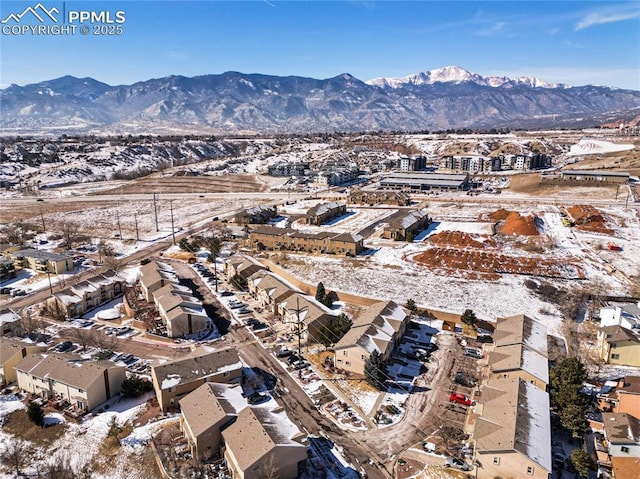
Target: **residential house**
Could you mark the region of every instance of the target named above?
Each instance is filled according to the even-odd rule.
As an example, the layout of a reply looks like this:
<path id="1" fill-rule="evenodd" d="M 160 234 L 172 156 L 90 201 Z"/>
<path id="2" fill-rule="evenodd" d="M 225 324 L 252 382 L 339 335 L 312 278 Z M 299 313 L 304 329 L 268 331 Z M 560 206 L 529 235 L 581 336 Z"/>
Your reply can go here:
<path id="1" fill-rule="evenodd" d="M 526 381 L 535 385 L 545 391 L 549 382 L 547 343 L 547 330 L 544 325 L 525 315 L 516 315 L 508 317 L 498 318 L 493 335 L 494 343 L 483 347 L 489 352 L 487 364 L 490 378 L 496 379 L 514 377 L 519 377 Z"/>
<path id="2" fill-rule="evenodd" d="M 496 347 L 517 344 L 522 344 L 538 352 L 546 357 L 548 356 L 547 347 L 547 328 L 541 323 L 532 319 L 528 316 L 522 314 L 497 319 L 495 329 L 493 334 L 494 344 Z"/>
<path id="3" fill-rule="evenodd" d="M 252 231 L 250 235 L 250 243 L 260 249 L 267 249 L 301 251 L 316 253 L 323 253 L 347 255 L 355 256 L 364 249 L 363 241 L 363 237 L 357 234 L 345 233 L 338 234 L 331 232 L 303 233 L 289 228 L 260 227 Z"/>
<path id="4" fill-rule="evenodd" d="M 259 271 L 267 270 L 267 268 L 256 260 L 248 256 L 242 255 L 234 255 L 224 261 L 224 272 L 227 279 L 229 280 L 236 276 L 242 277 L 246 282 L 250 276 Z M 260 227 L 263 228 L 270 228 L 277 229 L 279 228 L 267 227 Z"/>
<path id="5" fill-rule="evenodd" d="M 615 392 L 617 396 L 617 402 L 614 411 L 618 413 L 627 413 L 632 415 L 637 418 L 640 418 L 640 376 L 626 376 L 619 381 L 619 382 Z"/>
<path id="6" fill-rule="evenodd" d="M 618 326 L 609 326 L 600 329 L 598 333 L 598 345 L 601 359 L 608 364 L 622 365 L 627 366 L 640 367 L 640 337 L 631 330 Z"/>
<path id="7" fill-rule="evenodd" d="M 234 421 L 237 416 L 236 410 L 228 400 L 216 394 L 216 383 L 205 383 L 179 400 L 181 415 L 180 420 L 181 428 L 189 446 L 193 457 L 199 460 L 205 460 L 219 454 L 222 441 L 221 430 Z"/>
<path id="8" fill-rule="evenodd" d="M 159 289 L 170 283 L 178 284 L 179 281 L 172 267 L 168 264 L 154 261 L 148 263 L 140 268 L 139 279 L 140 288 L 145 300 L 148 302 L 153 302 L 153 293 Z"/>
<path id="9" fill-rule="evenodd" d="M 364 250 L 364 239 L 360 234 L 346 233 L 342 233 L 330 238 L 329 245 L 329 253 L 351 256 L 355 256 Z"/>
<path id="10" fill-rule="evenodd" d="M 0 257 L 0 284 L 7 280 L 14 278 L 16 274 L 15 266 L 13 261 L 9 259 L 4 257 Z"/>
<path id="11" fill-rule="evenodd" d="M 235 348 L 227 348 L 209 351 L 203 348 L 195 351 L 188 356 L 171 361 L 158 362 L 152 366 L 151 372 L 154 388 L 161 410 L 164 412 L 171 407 L 177 407 L 180 398 L 193 391 L 206 382 L 228 383 L 240 379 L 242 375 L 242 364 Z"/>
<path id="12" fill-rule="evenodd" d="M 225 447 L 224 456 L 233 479 L 262 479 L 270 477 L 281 479 L 294 479 L 298 477 L 306 470 L 307 452 L 307 447 L 298 441 L 303 437 L 295 425 L 291 423 L 283 412 L 279 413 L 262 408 L 247 407 L 238 414 L 237 420 L 222 432 Z"/>
<path id="13" fill-rule="evenodd" d="M 538 387 L 543 390 L 546 390 L 549 380 L 549 376 L 548 361 L 547 357 L 523 344 L 514 344 L 512 345 L 497 346 L 494 350 L 489 353 L 488 364 L 490 372 L 490 378 L 499 378 L 518 377 Z"/>
<path id="14" fill-rule="evenodd" d="M 640 471 L 640 457 L 623 457 L 620 456 L 612 458 L 612 479 L 637 479 L 638 475 L 638 471 Z"/>
<path id="15" fill-rule="evenodd" d="M 640 329 L 640 308 L 638 304 L 632 303 L 621 303 L 616 304 L 611 304 L 600 309 L 600 327 L 619 326 L 629 329 Z"/>
<path id="16" fill-rule="evenodd" d="M 97 275 L 75 284 L 59 292 L 54 294 L 46 300 L 47 305 L 50 311 L 59 310 L 67 318 L 72 318 L 79 317 L 87 312 L 104 304 L 124 294 L 125 286 L 125 280 L 110 269 L 104 273 Z"/>
<path id="17" fill-rule="evenodd" d="M 491 379 L 481 390 L 480 401 L 476 406 L 477 417 L 473 434 L 475 445 L 476 460 L 479 464 L 476 476 L 481 479 L 493 479 L 497 477 L 512 478 L 524 478 L 529 477 L 547 479 L 551 471 L 551 432 L 549 408 L 549 397 L 547 393 L 534 385 L 516 377 L 504 379 Z"/>
<path id="18" fill-rule="evenodd" d="M 321 303 L 311 296 L 295 292 L 284 299 L 277 304 L 277 308 L 278 316 L 282 322 L 289 325 L 291 331 L 296 332 L 300 327 L 301 337 L 304 341 L 316 343 L 323 342 L 322 334 L 325 327 L 329 326 L 336 315 L 333 311 Z"/>
<path id="19" fill-rule="evenodd" d="M 125 367 L 115 366 L 112 362 L 102 361 L 86 360 L 79 357 L 53 353 L 45 354 L 30 354 L 23 358 L 15 367 L 17 375 L 18 386 L 25 391 L 38 396 L 49 399 L 56 397 L 66 400 L 77 410 L 90 411 L 107 400 L 119 394 L 122 381 L 125 379 Z"/>
<path id="20" fill-rule="evenodd" d="M 8 253 L 8 257 L 13 261 L 16 267 L 24 268 L 28 268 L 40 273 L 47 273 L 60 274 L 74 271 L 73 257 L 68 255 L 55 253 L 43 250 L 29 249 L 25 249 Z"/>
<path id="21" fill-rule="evenodd" d="M 258 300 L 261 306 L 275 314 L 278 309 L 278 304 L 285 299 L 299 290 L 278 276 L 265 270 L 254 273 L 248 280 L 248 289 L 251 295 Z"/>
<path id="22" fill-rule="evenodd" d="M 280 228 L 272 226 L 261 226 L 251 230 L 249 239 L 250 243 L 259 249 L 276 250 L 290 249 L 292 242 L 289 237 L 297 231 L 289 228 Z"/>
<path id="23" fill-rule="evenodd" d="M 331 202 L 326 203 L 321 203 L 309 209 L 304 217 L 299 220 L 303 223 L 313 225 L 321 225 L 335 218 L 346 214 L 346 204 Z"/>
<path id="24" fill-rule="evenodd" d="M 21 332 L 21 316 L 10 308 L 0 310 L 0 338 L 8 336 L 15 336 Z"/>
<path id="25" fill-rule="evenodd" d="M 409 318 L 408 312 L 402 307 L 392 301 L 375 303 L 367 308 L 364 313 L 355 320 L 351 328 L 335 346 L 334 364 L 337 368 L 360 375 L 364 375 L 364 367 L 367 360 L 375 350 L 386 360 L 391 356 L 394 348 L 399 342 L 406 329 Z"/>
<path id="26" fill-rule="evenodd" d="M 278 216 L 276 205 L 259 205 L 254 207 L 246 209 L 236 215 L 235 219 L 238 224 L 265 224 L 270 220 Z"/>
<path id="27" fill-rule="evenodd" d="M 401 210 L 388 219 L 387 224 L 384 228 L 383 233 L 383 238 L 399 241 L 412 241 L 415 234 L 422 230 L 432 222 L 425 210 Z"/>
<path id="28" fill-rule="evenodd" d="M 375 191 L 355 190 L 349 193 L 349 202 L 355 204 L 359 204 L 372 206 L 377 205 L 384 204 L 398 206 L 409 206 L 411 203 L 410 197 L 407 193 L 396 191 Z"/>
<path id="29" fill-rule="evenodd" d="M 31 343 L 25 343 L 4 338 L 0 342 L 0 388 L 12 383 L 17 380 L 17 374 L 14 367 L 25 357 L 29 354 L 41 352 L 46 350 L 46 346 L 41 346 Z"/>
<path id="30" fill-rule="evenodd" d="M 206 331 L 210 325 L 210 320 L 203 307 L 191 307 L 182 303 L 168 311 L 163 317 L 166 326 L 167 336 L 171 338 L 186 337 L 186 336 Z"/>
<path id="31" fill-rule="evenodd" d="M 605 437 L 608 445 L 608 453 L 613 463 L 613 458 L 618 457 L 640 457 L 640 420 L 628 413 L 606 413 L 602 413 Z"/>

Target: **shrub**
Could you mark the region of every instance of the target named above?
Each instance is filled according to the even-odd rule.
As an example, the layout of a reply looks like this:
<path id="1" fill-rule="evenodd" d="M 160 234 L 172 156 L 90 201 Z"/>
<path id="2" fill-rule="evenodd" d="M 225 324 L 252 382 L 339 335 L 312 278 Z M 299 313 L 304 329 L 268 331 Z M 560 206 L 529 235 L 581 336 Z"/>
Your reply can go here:
<path id="1" fill-rule="evenodd" d="M 134 375 L 122 381 L 121 390 L 121 394 L 125 397 L 138 397 L 147 392 L 153 390 L 153 386 L 151 382 L 147 380 L 136 375 Z"/>

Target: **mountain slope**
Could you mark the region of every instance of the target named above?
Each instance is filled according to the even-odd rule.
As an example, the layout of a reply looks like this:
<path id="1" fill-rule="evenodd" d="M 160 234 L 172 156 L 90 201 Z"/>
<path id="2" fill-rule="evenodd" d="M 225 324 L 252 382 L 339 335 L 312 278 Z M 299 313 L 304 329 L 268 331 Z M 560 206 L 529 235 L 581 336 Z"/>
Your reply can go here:
<path id="1" fill-rule="evenodd" d="M 572 87 L 545 83 L 535 78 L 484 77 L 457 67 L 446 67 L 398 79 L 375 79 L 365 83 L 348 74 L 322 80 L 295 76 L 284 77 L 233 72 L 193 77 L 172 76 L 139 82 L 132 85 L 110 86 L 89 78 L 65 77 L 22 87 L 13 85 L 0 92 L 0 110 L 2 125 L 6 132 L 39 132 L 52 129 L 87 132 L 158 132 L 181 128 L 187 131 L 222 131 L 291 132 L 379 130 L 424 130 L 527 125 L 531 127 L 568 126 L 573 120 L 587 121 L 595 115 L 640 107 L 640 92 L 592 86 Z"/>

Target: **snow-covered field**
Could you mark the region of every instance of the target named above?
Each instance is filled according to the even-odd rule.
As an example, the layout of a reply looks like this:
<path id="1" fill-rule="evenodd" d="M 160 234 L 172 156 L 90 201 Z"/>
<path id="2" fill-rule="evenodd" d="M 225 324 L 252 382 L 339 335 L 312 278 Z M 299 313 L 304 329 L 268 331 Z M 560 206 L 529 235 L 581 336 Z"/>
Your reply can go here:
<path id="1" fill-rule="evenodd" d="M 347 259 L 339 257 L 317 255 L 313 256 L 290 254 L 284 264 L 289 272 L 310 284 L 324 283 L 327 288 L 382 300 L 392 299 L 402 304 L 412 297 L 419 306 L 460 314 L 466 309 L 471 309 L 482 318 L 493 322 L 498 317 L 524 313 L 533 316 L 548 325 L 551 334 L 560 335 L 561 314 L 558 310 L 525 287 L 523 282 L 530 277 L 522 275 L 503 274 L 498 281 L 491 282 L 468 280 L 461 274 L 440 275 L 434 272 L 427 266 L 410 261 L 411 257 L 429 247 L 422 234 L 414 243 L 393 243 L 385 242 L 365 244 L 371 248 L 366 255 Z M 586 281 L 550 279 L 545 280 L 562 287 L 581 287 L 592 281 L 606 284 L 609 294 L 626 294 L 628 285 L 624 278 L 607 272 L 603 259 L 626 275 L 635 276 L 640 274 L 640 265 L 637 260 L 640 255 L 640 223 L 634 210 L 610 207 L 601 210 L 614 221 L 612 236 L 583 232 L 562 225 L 558 209 L 554 207 L 540 207 L 535 209 L 519 209 L 523 213 L 538 212 L 544 221 L 542 241 L 547 238 L 556 244 L 546 251 L 545 255 L 555 257 L 560 261 L 570 257 L 580 258 L 586 277 Z M 457 230 L 477 234 L 487 234 L 487 223 L 444 221 L 436 224 L 435 229 Z M 610 240 L 616 240 L 622 247 L 622 251 L 615 252 L 600 248 Z M 533 253 L 518 249 L 518 255 L 526 256 Z M 476 216 L 480 208 L 468 206 Z M 464 216 L 464 211 L 457 210 L 459 215 Z"/>

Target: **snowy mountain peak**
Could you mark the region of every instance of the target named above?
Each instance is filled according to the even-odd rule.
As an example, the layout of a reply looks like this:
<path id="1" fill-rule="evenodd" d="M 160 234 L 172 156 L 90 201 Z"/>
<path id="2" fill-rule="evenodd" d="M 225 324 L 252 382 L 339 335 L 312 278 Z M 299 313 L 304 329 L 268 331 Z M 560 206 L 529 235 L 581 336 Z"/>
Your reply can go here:
<path id="1" fill-rule="evenodd" d="M 431 85 L 437 83 L 458 83 L 471 82 L 479 85 L 493 87 L 499 87 L 505 85 L 524 85 L 535 88 L 566 88 L 566 85 L 558 83 L 551 83 L 545 82 L 534 77 L 520 77 L 515 79 L 511 79 L 505 76 L 484 76 L 470 72 L 458 66 L 448 66 L 438 69 L 418 73 L 399 78 L 377 78 L 364 82 L 370 85 L 379 87 L 396 89 L 406 86 Z"/>

